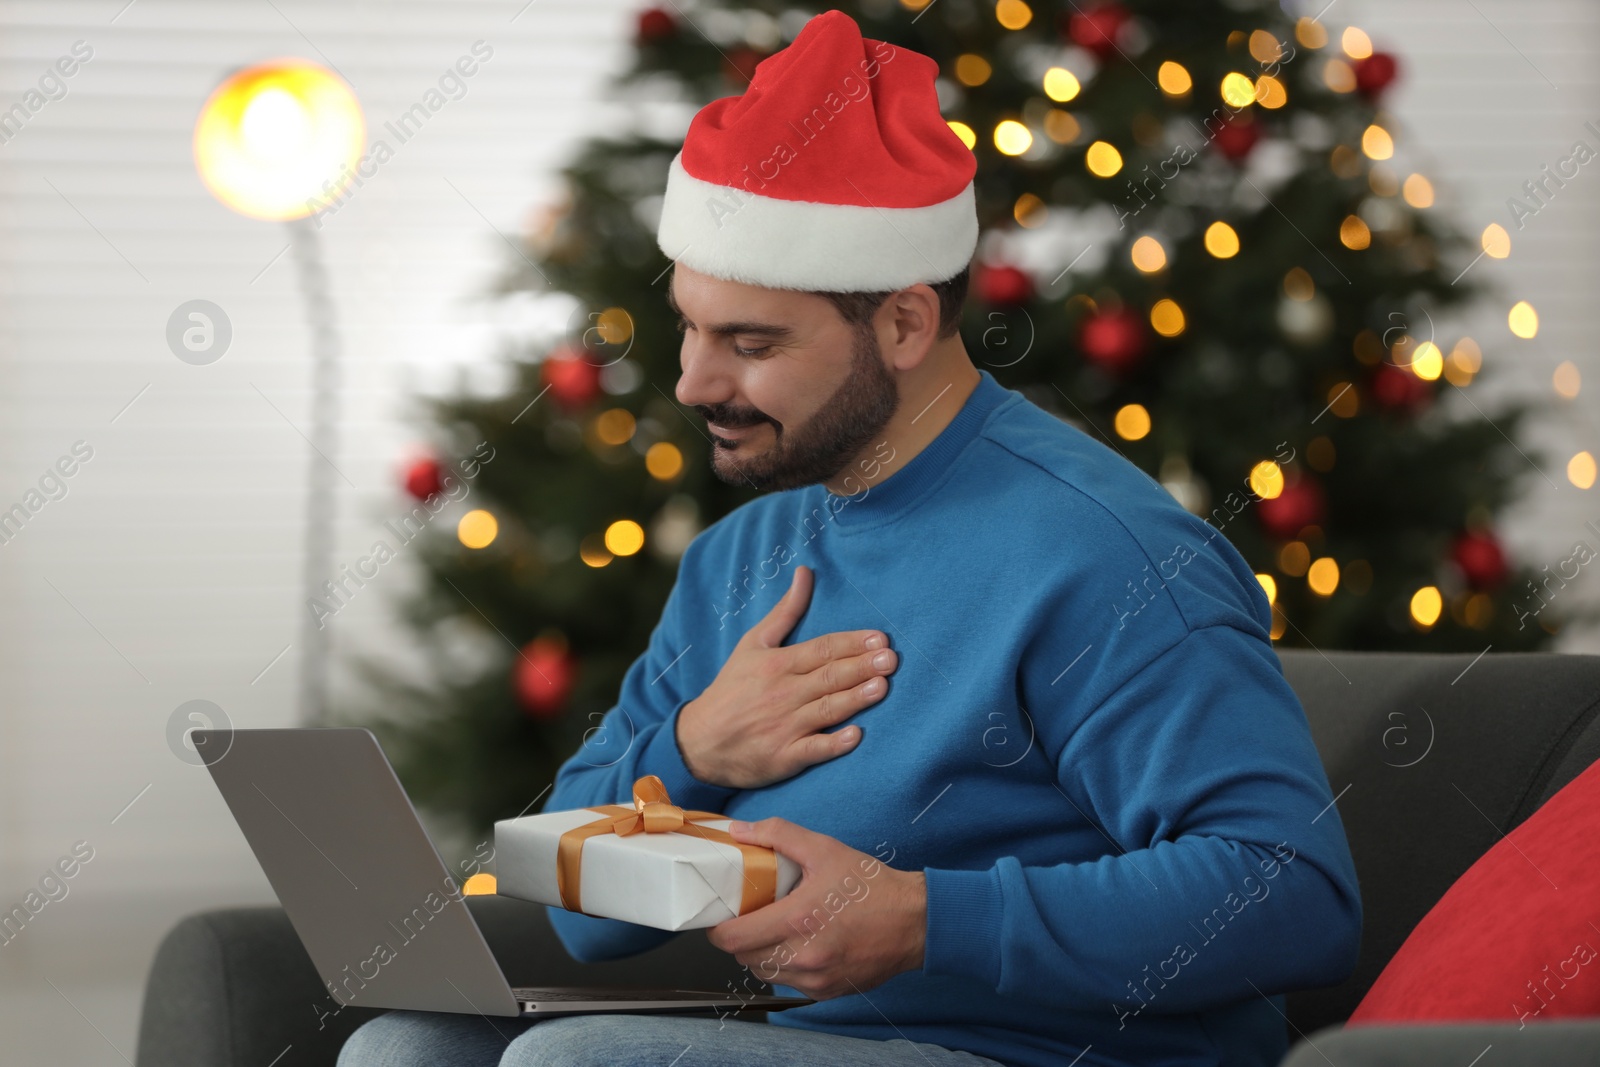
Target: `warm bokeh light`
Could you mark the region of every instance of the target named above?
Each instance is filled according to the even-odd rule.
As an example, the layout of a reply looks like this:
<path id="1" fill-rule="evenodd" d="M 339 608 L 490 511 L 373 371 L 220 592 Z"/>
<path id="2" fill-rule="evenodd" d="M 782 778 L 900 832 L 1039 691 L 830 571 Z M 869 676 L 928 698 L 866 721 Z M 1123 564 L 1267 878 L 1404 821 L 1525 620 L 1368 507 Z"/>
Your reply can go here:
<path id="1" fill-rule="evenodd" d="M 949 127 L 961 140 L 969 150 L 975 149 L 977 141 L 976 132 L 967 124 L 952 120 L 946 123 Z"/>
<path id="2" fill-rule="evenodd" d="M 1402 194 L 1407 203 L 1411 206 L 1418 209 L 1425 209 L 1431 207 L 1434 202 L 1434 190 L 1430 181 L 1420 174 L 1414 173 L 1407 177 L 1402 188 Z"/>
<path id="3" fill-rule="evenodd" d="M 625 444 L 632 438 L 636 428 L 636 422 L 632 413 L 623 408 L 614 408 L 603 412 L 596 417 L 594 427 L 596 436 L 605 444 L 614 446 Z"/>
<path id="4" fill-rule="evenodd" d="M 1081 90 L 1081 82 L 1071 71 L 1061 67 L 1052 67 L 1044 73 L 1043 86 L 1046 95 L 1052 100 L 1058 102 L 1066 102 L 1075 98 Z"/>
<path id="5" fill-rule="evenodd" d="M 1076 141 L 1082 132 L 1081 126 L 1075 116 L 1065 109 L 1053 108 L 1044 117 L 1044 128 L 1047 137 L 1059 144 L 1070 144 Z"/>
<path id="6" fill-rule="evenodd" d="M 1512 333 L 1519 338 L 1532 339 L 1537 335 L 1539 325 L 1537 311 L 1526 301 L 1518 301 L 1510 310 L 1508 314 L 1508 325 Z"/>
<path id="7" fill-rule="evenodd" d="M 1353 250 L 1363 250 L 1370 246 L 1371 240 L 1371 233 L 1365 222 L 1356 215 L 1348 215 L 1341 224 L 1339 236 L 1342 244 Z"/>
<path id="8" fill-rule="evenodd" d="M 1581 376 L 1578 368 L 1570 361 L 1563 361 L 1555 370 L 1552 377 L 1553 385 L 1557 393 L 1565 398 L 1571 399 L 1579 395 L 1581 384 Z"/>
<path id="9" fill-rule="evenodd" d="M 592 568 L 597 569 L 607 566 L 615 559 L 614 555 L 607 550 L 601 535 L 590 534 L 581 541 L 578 554 L 581 561 L 586 565 Z"/>
<path id="10" fill-rule="evenodd" d="M 1284 478 L 1282 470 L 1276 462 L 1265 460 L 1256 464 L 1249 473 L 1248 480 L 1251 489 L 1258 498 L 1269 499 L 1275 498 L 1281 494 L 1284 484 Z"/>
<path id="11" fill-rule="evenodd" d="M 1326 398 L 1330 410 L 1337 418 L 1352 418 L 1359 412 L 1359 392 L 1349 381 L 1340 381 L 1329 388 Z"/>
<path id="12" fill-rule="evenodd" d="M 1282 58 L 1283 50 L 1281 44 L 1274 35 L 1265 30 L 1257 29 L 1250 34 L 1248 48 L 1252 57 L 1265 66 L 1277 62 Z"/>
<path id="13" fill-rule="evenodd" d="M 1184 96 L 1192 90 L 1192 78 L 1186 68 L 1175 61 L 1168 60 L 1163 62 L 1158 70 L 1157 81 L 1163 91 L 1172 96 Z"/>
<path id="14" fill-rule="evenodd" d="M 1373 160 L 1387 160 L 1393 156 L 1393 141 L 1391 135 L 1381 126 L 1374 124 L 1368 126 L 1362 135 L 1362 152 Z"/>
<path id="15" fill-rule="evenodd" d="M 1150 314 L 1151 327 L 1160 335 L 1168 338 L 1180 335 L 1185 328 L 1186 320 L 1181 307 L 1170 298 L 1162 298 L 1152 308 Z"/>
<path id="16" fill-rule="evenodd" d="M 1442 372 L 1444 360 L 1443 353 L 1433 341 L 1426 341 L 1418 345 L 1411 358 L 1410 369 L 1419 378 L 1429 381 L 1437 380 Z"/>
<path id="17" fill-rule="evenodd" d="M 1027 126 L 1017 121 L 1007 119 L 997 124 L 994 130 L 993 139 L 998 150 L 1007 155 L 1016 156 L 1024 153 L 1032 146 L 1032 135 Z"/>
<path id="18" fill-rule="evenodd" d="M 1032 193 L 1023 193 L 1013 205 L 1013 217 L 1018 224 L 1027 228 L 1039 227 L 1044 222 L 1048 214 L 1048 208 L 1044 200 Z"/>
<path id="19" fill-rule="evenodd" d="M 665 481 L 673 479 L 683 470 L 684 462 L 681 450 L 675 445 L 669 442 L 657 442 L 649 447 L 645 456 L 645 462 L 648 473 L 658 480 Z"/>
<path id="20" fill-rule="evenodd" d="M 1105 178 L 1113 176 L 1121 169 L 1123 162 L 1120 152 L 1108 142 L 1097 140 L 1086 149 L 1085 162 L 1086 166 L 1091 173 L 1099 177 Z"/>
<path id="21" fill-rule="evenodd" d="M 1321 557 L 1311 563 L 1306 576 L 1308 585 L 1312 592 L 1321 596 L 1331 596 L 1337 588 L 1339 581 L 1339 568 L 1337 563 L 1332 557 Z"/>
<path id="22" fill-rule="evenodd" d="M 495 875 L 480 871 L 467 879 L 462 886 L 463 895 L 497 895 L 497 880 Z"/>
<path id="23" fill-rule="evenodd" d="M 1567 477 L 1574 486 L 1586 490 L 1592 487 L 1596 478 L 1596 461 L 1594 457 L 1588 450 L 1577 452 L 1567 463 Z"/>
<path id="24" fill-rule="evenodd" d="M 1277 594 L 1277 584 L 1275 579 L 1272 575 L 1258 572 L 1255 576 L 1262 587 L 1270 603 L 1275 603 Z"/>
<path id="25" fill-rule="evenodd" d="M 640 524 L 632 520 L 618 520 L 607 527 L 604 536 L 604 543 L 607 550 L 617 556 L 630 556 L 638 552 L 643 546 L 645 538 L 643 529 Z"/>
<path id="26" fill-rule="evenodd" d="M 1310 562 L 1309 549 L 1306 543 L 1300 540 L 1293 540 L 1283 545 L 1278 552 L 1278 567 L 1286 576 L 1297 577 L 1305 574 Z"/>
<path id="27" fill-rule="evenodd" d="M 1139 238 L 1132 245 L 1130 254 L 1133 265 L 1142 272 L 1151 273 L 1163 269 L 1167 262 L 1166 251 L 1158 240 L 1147 235 Z"/>
<path id="28" fill-rule="evenodd" d="M 1148 435 L 1151 428 L 1151 418 L 1146 408 L 1140 404 L 1134 403 L 1119 408 L 1114 417 L 1114 427 L 1117 434 L 1125 440 L 1138 440 Z"/>
<path id="29" fill-rule="evenodd" d="M 1370 56 L 1373 50 L 1372 44 L 1369 36 L 1359 28 L 1351 26 L 1344 31 L 1341 41 L 1341 45 L 1345 53 L 1352 59 L 1364 59 Z"/>
<path id="30" fill-rule="evenodd" d="M 988 81 L 992 74 L 992 64 L 982 56 L 971 53 L 959 55 L 955 62 L 955 73 L 957 80 L 967 87 L 974 87 L 982 85 Z"/>
<path id="31" fill-rule="evenodd" d="M 1212 223 L 1204 233 L 1204 243 L 1206 250 L 1215 257 L 1225 259 L 1236 255 L 1241 247 L 1236 231 L 1227 223 L 1219 220 Z"/>
<path id="32" fill-rule="evenodd" d="M 1328 41 L 1328 35 L 1325 26 L 1317 19 L 1307 16 L 1303 16 L 1297 20 L 1295 30 L 1296 40 L 1305 47 L 1312 49 L 1324 47 Z"/>
<path id="33" fill-rule="evenodd" d="M 1240 72 L 1228 72 L 1221 81 L 1220 92 L 1225 103 L 1236 109 L 1245 107 L 1255 101 L 1256 89 L 1250 78 Z"/>
<path id="34" fill-rule="evenodd" d="M 1469 337 L 1463 337 L 1456 344 L 1446 360 L 1444 375 L 1447 381 L 1458 386 L 1468 386 L 1481 367 L 1482 357 L 1477 344 Z"/>
<path id="35" fill-rule="evenodd" d="M 1338 93 L 1348 93 L 1355 90 L 1357 83 L 1353 68 L 1342 59 L 1335 57 L 1327 60 L 1324 65 L 1323 72 L 1324 83 L 1332 91 Z"/>
<path id="36" fill-rule="evenodd" d="M 498 522 L 493 514 L 484 509 L 475 509 L 462 516 L 458 523 L 457 534 L 460 543 L 469 549 L 482 549 L 493 543 L 498 533 Z"/>
<path id="37" fill-rule="evenodd" d="M 205 100 L 193 131 L 193 154 L 198 173 L 209 191 L 230 208 L 250 217 L 273 220 L 302 218 L 331 204 L 350 186 L 365 147 L 365 124 L 360 105 L 349 85 L 331 71 L 305 60 L 285 58 L 254 66 L 231 75 Z"/>
<path id="38" fill-rule="evenodd" d="M 1262 74 L 1256 81 L 1254 99 L 1263 107 L 1269 109 L 1277 109 L 1283 107 L 1287 102 L 1287 92 L 1281 81 L 1269 75 Z"/>
<path id="39" fill-rule="evenodd" d="M 1303 268 L 1298 266 L 1285 273 L 1283 284 L 1284 292 L 1288 298 L 1299 301 L 1308 301 L 1315 295 L 1315 284 L 1309 273 Z"/>
<path id="40" fill-rule="evenodd" d="M 1511 249 L 1511 241 L 1508 233 L 1499 223 L 1491 223 L 1484 230 L 1481 237 L 1481 245 L 1485 253 L 1493 258 L 1503 259 L 1509 256 Z"/>
<path id="41" fill-rule="evenodd" d="M 1019 30 L 1025 28 L 1032 19 L 1032 9 L 1022 0 L 998 0 L 995 7 L 995 15 L 998 22 L 1005 28 L 1009 30 Z"/>
<path id="42" fill-rule="evenodd" d="M 1419 625 L 1425 628 L 1430 627 L 1439 619 L 1442 608 L 1442 597 L 1437 587 L 1430 585 L 1418 589 L 1410 599 L 1410 617 Z"/>

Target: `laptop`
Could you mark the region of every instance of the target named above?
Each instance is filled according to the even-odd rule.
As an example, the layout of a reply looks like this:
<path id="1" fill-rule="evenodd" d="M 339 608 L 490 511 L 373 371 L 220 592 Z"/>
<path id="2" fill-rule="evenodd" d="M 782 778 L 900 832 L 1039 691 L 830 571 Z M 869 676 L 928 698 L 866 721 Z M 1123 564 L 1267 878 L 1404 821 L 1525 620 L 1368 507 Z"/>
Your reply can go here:
<path id="1" fill-rule="evenodd" d="M 512 988 L 490 948 L 373 733 L 363 728 L 299 728 L 291 729 L 194 729 L 190 736 L 330 994 L 339 1004 L 510 1017 L 622 1013 L 682 1013 L 774 1011 L 815 1002 L 805 997 L 632 986 Z"/>

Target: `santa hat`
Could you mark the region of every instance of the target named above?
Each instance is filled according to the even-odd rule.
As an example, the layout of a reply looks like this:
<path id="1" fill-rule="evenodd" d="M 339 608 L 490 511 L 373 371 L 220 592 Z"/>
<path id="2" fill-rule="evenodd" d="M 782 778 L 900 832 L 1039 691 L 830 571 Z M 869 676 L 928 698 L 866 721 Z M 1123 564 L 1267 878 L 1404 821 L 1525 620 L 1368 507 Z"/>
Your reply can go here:
<path id="1" fill-rule="evenodd" d="M 790 45 L 760 61 L 744 94 L 712 101 L 693 116 L 682 148 L 670 164 L 657 240 L 663 254 L 701 273 L 763 287 L 817 291 L 885 291 L 948 279 L 969 265 L 979 235 L 973 188 L 976 158 L 941 116 L 934 85 L 939 65 L 927 55 L 863 37 L 854 19 L 837 9 L 811 17 Z"/>

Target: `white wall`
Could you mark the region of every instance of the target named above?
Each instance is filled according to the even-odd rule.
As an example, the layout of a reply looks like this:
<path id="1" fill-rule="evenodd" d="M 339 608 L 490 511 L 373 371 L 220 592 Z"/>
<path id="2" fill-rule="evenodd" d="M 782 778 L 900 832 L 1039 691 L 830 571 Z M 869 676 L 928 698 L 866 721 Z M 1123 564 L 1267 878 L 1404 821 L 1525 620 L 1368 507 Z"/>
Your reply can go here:
<path id="1" fill-rule="evenodd" d="M 231 68 L 288 53 L 333 64 L 355 84 L 374 137 L 480 38 L 494 49 L 461 96 L 436 113 L 321 231 L 343 334 L 339 470 L 336 564 L 369 547 L 383 519 L 404 510 L 394 465 L 416 437 L 406 401 L 413 389 L 447 387 L 462 366 L 483 389 L 496 387 L 493 321 L 477 300 L 512 252 L 496 230 L 516 240 L 573 144 L 607 122 L 597 89 L 626 59 L 634 6 L 621 0 L 538 0 L 519 15 L 520 2 L 244 3 L 126 0 L 0 3 L 0 107 L 7 107 L 79 39 L 94 55 L 0 151 L 0 509 L 9 508 L 80 438 L 94 455 L 0 553 L 0 900 L 10 906 L 76 841 L 88 840 L 96 855 L 15 941 L 0 947 L 0 1025 L 8 1063 L 116 1064 L 133 1053 L 138 989 L 156 941 L 179 915 L 210 905 L 272 901 L 271 893 L 207 775 L 169 752 L 164 730 L 172 711 L 191 698 L 213 700 L 240 726 L 292 725 L 295 713 L 310 372 L 302 299 L 283 227 L 230 214 L 203 189 L 193 169 L 190 136 L 200 102 Z M 218 363 L 192 367 L 167 350 L 165 322 L 178 304 L 200 297 L 219 304 L 233 323 L 232 347 Z M 336 643 L 396 647 L 404 641 L 383 601 L 407 579 L 391 566 L 333 621 Z"/>

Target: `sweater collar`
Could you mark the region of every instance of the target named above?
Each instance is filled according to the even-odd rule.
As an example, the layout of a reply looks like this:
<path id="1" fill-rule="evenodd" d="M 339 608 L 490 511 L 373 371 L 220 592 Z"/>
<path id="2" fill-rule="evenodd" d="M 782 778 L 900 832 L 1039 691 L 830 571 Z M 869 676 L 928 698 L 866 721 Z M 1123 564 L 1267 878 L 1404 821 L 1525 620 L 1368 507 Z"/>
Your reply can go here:
<path id="1" fill-rule="evenodd" d="M 856 530 L 890 521 L 910 509 L 941 481 L 964 448 L 975 438 L 990 414 L 998 405 L 1016 394 L 996 381 L 986 368 L 977 368 L 981 378 L 956 415 L 926 447 L 884 479 L 854 494 L 833 494 L 820 482 L 807 488 L 812 495 L 811 506 L 828 509 L 841 528 Z"/>

